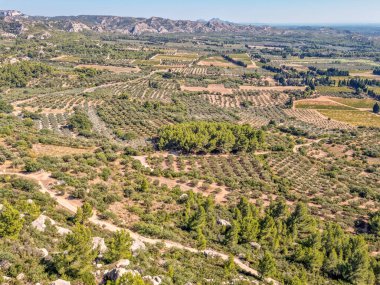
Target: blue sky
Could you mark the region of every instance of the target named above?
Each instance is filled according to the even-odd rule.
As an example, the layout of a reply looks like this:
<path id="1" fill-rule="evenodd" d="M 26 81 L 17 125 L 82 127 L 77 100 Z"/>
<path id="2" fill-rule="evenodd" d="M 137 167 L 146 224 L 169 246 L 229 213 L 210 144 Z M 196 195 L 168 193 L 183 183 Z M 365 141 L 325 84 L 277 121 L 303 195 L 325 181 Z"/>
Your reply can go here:
<path id="1" fill-rule="evenodd" d="M 157 16 L 175 19 L 202 19 L 219 18 L 236 22 L 255 23 L 380 23 L 380 0 L 228 0 L 133 0 L 16 0 L 0 0 L 0 9 L 16 9 L 30 15 L 44 15 L 48 16 L 61 15 L 78 15 L 85 14 L 131 16 L 137 16 L 144 17 Z"/>

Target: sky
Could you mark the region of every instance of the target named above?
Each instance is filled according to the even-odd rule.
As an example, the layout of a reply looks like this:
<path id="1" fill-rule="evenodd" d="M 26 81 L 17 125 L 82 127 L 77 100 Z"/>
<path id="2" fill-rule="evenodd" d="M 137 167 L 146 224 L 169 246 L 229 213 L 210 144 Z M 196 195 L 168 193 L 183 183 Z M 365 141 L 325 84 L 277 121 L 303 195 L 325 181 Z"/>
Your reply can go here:
<path id="1" fill-rule="evenodd" d="M 0 0 L 0 9 L 12 9 L 19 10 L 28 15 L 56 16 L 67 15 L 110 15 L 123 16 L 146 17 L 156 16 L 173 19 L 185 19 L 192 20 L 218 18 L 239 23 L 295 24 L 338 24 L 361 23 L 380 23 L 380 0 L 185 0 L 78 0 Z"/>

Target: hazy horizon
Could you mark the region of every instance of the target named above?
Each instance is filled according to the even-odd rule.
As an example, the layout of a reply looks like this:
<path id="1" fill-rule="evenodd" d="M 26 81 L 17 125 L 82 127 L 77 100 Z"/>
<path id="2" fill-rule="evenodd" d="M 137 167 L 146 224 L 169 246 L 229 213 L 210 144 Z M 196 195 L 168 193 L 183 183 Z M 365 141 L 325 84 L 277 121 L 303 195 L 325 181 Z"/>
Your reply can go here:
<path id="1" fill-rule="evenodd" d="M 150 0 L 141 1 L 138 3 L 119 0 L 110 0 L 106 2 L 99 0 L 71 0 L 50 2 L 46 0 L 36 0 L 27 3 L 23 0 L 0 0 L 0 9 L 6 10 L 10 9 L 19 10 L 27 15 L 36 16 L 66 16 L 89 15 L 105 15 L 149 18 L 153 16 L 178 20 L 193 20 L 219 18 L 223 20 L 237 23 L 252 24 L 285 25 L 380 25 L 380 1 L 374 0 L 357 1 L 353 0 L 337 0 L 333 1 L 323 0 L 318 1 L 306 0 L 295 0 L 289 3 L 279 0 L 258 1 L 254 0 L 240 0 L 230 1 L 222 0 L 218 1 L 214 0 L 204 1 L 195 0 L 185 3 L 181 3 L 171 0 L 156 1 Z"/>

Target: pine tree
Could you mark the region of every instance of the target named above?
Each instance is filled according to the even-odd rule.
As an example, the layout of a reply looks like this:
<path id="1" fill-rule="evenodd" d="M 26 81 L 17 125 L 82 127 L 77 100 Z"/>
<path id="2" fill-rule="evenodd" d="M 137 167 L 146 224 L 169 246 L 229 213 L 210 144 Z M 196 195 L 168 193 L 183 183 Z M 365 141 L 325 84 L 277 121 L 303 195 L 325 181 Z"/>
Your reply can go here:
<path id="1" fill-rule="evenodd" d="M 288 227 L 290 231 L 293 235 L 293 238 L 299 238 L 302 242 L 302 239 L 307 238 L 307 236 L 315 232 L 316 232 L 316 221 L 309 213 L 309 211 L 307 207 L 304 203 L 298 203 L 294 211 L 290 216 L 288 220 Z"/>
<path id="2" fill-rule="evenodd" d="M 201 228 L 198 228 L 197 231 L 197 245 L 199 250 L 205 250 L 207 246 L 207 240 L 204 234 L 203 233 Z"/>
<path id="3" fill-rule="evenodd" d="M 378 103 L 376 102 L 374 106 L 373 107 L 373 113 L 378 114 L 379 114 L 380 110 L 380 107 Z"/>
<path id="4" fill-rule="evenodd" d="M 351 252 L 344 267 L 343 274 L 344 278 L 353 284 L 373 284 L 369 282 L 371 277 L 370 272 L 370 260 L 366 243 L 362 236 L 354 236 L 350 238 L 349 246 Z"/>
<path id="5" fill-rule="evenodd" d="M 190 219 L 188 228 L 192 230 L 203 229 L 206 224 L 206 213 L 203 207 L 201 206 L 199 206 L 198 210 Z"/>
<path id="6" fill-rule="evenodd" d="M 61 252 L 55 255 L 53 261 L 57 271 L 61 275 L 66 275 L 70 276 L 74 278 L 79 277 L 91 271 L 92 267 L 92 263 L 98 254 L 99 253 L 92 249 L 92 235 L 90 229 L 80 224 L 76 224 L 72 232 L 67 235 L 64 239 L 59 246 Z"/>
<path id="7" fill-rule="evenodd" d="M 92 217 L 93 213 L 93 207 L 87 202 L 86 202 L 82 205 L 83 215 L 83 222 L 85 222 L 90 218 Z"/>
<path id="8" fill-rule="evenodd" d="M 240 227 L 238 222 L 237 221 L 233 221 L 230 228 L 227 230 L 226 237 L 226 242 L 229 246 L 233 246 L 232 247 L 237 245 L 239 240 Z"/>
<path id="9" fill-rule="evenodd" d="M 374 235 L 380 236 L 380 212 L 376 212 L 370 216 L 369 225 L 371 233 L 376 234 Z"/>
<path id="10" fill-rule="evenodd" d="M 232 276 L 236 274 L 236 267 L 233 255 L 229 255 L 229 257 L 224 266 L 224 269 L 226 277 L 228 277 Z"/>
<path id="11" fill-rule="evenodd" d="M 107 261 L 111 263 L 117 261 L 121 259 L 130 259 L 131 257 L 131 251 L 130 249 L 132 244 L 132 240 L 130 237 L 129 233 L 124 230 L 122 230 L 114 233 L 108 245 L 108 250 L 105 257 Z"/>
<path id="12" fill-rule="evenodd" d="M 238 209 L 240 210 L 242 218 L 239 217 L 240 221 L 240 241 L 241 243 L 245 243 L 250 242 L 256 240 L 259 229 L 259 223 L 255 216 L 257 216 L 257 209 L 252 205 L 251 205 L 247 199 L 243 197 L 240 201 L 238 205 Z"/>
<path id="13" fill-rule="evenodd" d="M 11 204 L 4 200 L 2 209 L 0 213 L 0 237 L 3 238 L 17 239 L 22 228 L 24 223 L 24 220 L 20 217 L 20 213 L 14 208 L 13 208 Z"/>
<path id="14" fill-rule="evenodd" d="M 79 224 L 83 224 L 84 218 L 83 211 L 82 207 L 78 207 L 80 208 L 77 208 L 77 211 L 74 217 L 74 222 Z"/>
<path id="15" fill-rule="evenodd" d="M 270 253 L 271 252 L 266 251 L 262 257 L 259 261 L 258 270 L 261 276 L 261 278 L 265 278 L 276 273 L 276 263 L 273 257 Z"/>

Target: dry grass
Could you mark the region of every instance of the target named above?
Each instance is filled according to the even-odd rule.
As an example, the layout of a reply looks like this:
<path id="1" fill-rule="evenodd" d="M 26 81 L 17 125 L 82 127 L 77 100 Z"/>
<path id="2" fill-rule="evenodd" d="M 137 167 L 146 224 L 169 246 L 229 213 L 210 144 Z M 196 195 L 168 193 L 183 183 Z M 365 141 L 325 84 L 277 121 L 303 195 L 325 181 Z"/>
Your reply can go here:
<path id="1" fill-rule="evenodd" d="M 355 110 L 330 110 L 327 109 L 323 110 L 319 110 L 319 112 L 328 117 L 335 120 L 347 123 L 354 126 L 378 127 L 380 128 L 380 116 L 374 114 L 370 112 Z"/>
<path id="2" fill-rule="evenodd" d="M 200 66 L 209 66 L 222 67 L 235 68 L 237 67 L 233 64 L 225 60 L 220 56 L 216 56 L 214 57 L 210 57 L 206 59 L 199 61 L 198 64 Z"/>
<path id="3" fill-rule="evenodd" d="M 76 148 L 60 146 L 52 145 L 35 144 L 32 149 L 33 153 L 37 156 L 54 156 L 58 157 L 68 155 L 80 154 L 93 152 L 95 150 L 92 148 Z"/>
<path id="4" fill-rule="evenodd" d="M 92 68 L 98 70 L 104 70 L 112 72 L 117 74 L 124 73 L 132 73 L 141 71 L 139 70 L 141 69 L 137 68 L 126 67 L 112 66 L 94 65 L 79 65 L 74 68 Z"/>
<path id="5" fill-rule="evenodd" d="M 372 79 L 376 79 L 380 80 L 380 75 L 376 75 L 371 71 L 368 71 L 364 72 L 360 72 L 352 73 L 349 75 L 356 77 L 360 77 Z"/>
<path id="6" fill-rule="evenodd" d="M 64 62 L 76 63 L 79 62 L 80 58 L 78 57 L 73 56 L 69 55 L 62 55 L 51 59 L 51 61 Z"/>
<path id="7" fill-rule="evenodd" d="M 331 100 L 354 108 L 364 108 L 369 109 L 373 107 L 376 102 L 375 100 L 371 99 L 365 99 L 347 98 L 331 98 Z"/>
<path id="8" fill-rule="evenodd" d="M 181 90 L 183 91 L 200 92 L 205 92 L 207 91 L 211 93 L 229 94 L 233 94 L 233 89 L 227 88 L 222 84 L 211 84 L 207 86 L 209 87 L 186 86 L 181 86 Z"/>
<path id="9" fill-rule="evenodd" d="M 316 98 L 318 99 L 310 99 L 302 100 L 295 102 L 295 107 L 299 109 L 304 109 L 329 110 L 353 110 L 353 108 L 338 103 L 328 99 L 327 98 L 324 100 L 320 98 Z"/>

